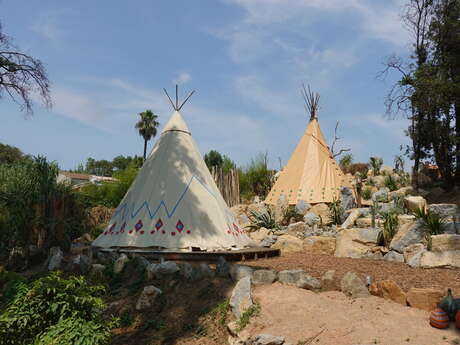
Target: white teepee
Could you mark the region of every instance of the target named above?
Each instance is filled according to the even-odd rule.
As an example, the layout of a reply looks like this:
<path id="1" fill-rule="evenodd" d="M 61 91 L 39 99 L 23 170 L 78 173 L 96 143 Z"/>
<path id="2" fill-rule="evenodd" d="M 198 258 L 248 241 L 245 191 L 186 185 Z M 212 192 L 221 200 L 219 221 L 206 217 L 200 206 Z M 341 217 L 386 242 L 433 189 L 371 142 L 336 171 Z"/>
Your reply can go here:
<path id="1" fill-rule="evenodd" d="M 252 245 L 252 241 L 237 224 L 235 218 L 222 197 L 179 111 L 181 107 L 175 107 L 175 110 L 132 185 L 116 210 L 104 232 L 93 242 L 94 246 L 108 248 L 112 247 L 153 248 L 173 250 L 187 250 L 193 248 L 199 248 L 203 250 L 221 250 L 233 248 L 242 248 Z"/>

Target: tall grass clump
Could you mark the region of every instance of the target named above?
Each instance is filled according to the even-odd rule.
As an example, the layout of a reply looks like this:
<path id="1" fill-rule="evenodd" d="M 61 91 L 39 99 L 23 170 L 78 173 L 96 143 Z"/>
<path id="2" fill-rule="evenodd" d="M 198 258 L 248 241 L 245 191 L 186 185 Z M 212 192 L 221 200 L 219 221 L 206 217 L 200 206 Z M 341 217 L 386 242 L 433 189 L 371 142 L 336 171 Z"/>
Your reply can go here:
<path id="1" fill-rule="evenodd" d="M 447 221 L 447 219 L 434 212 L 427 210 L 424 208 L 419 208 L 414 212 L 415 218 L 421 221 L 425 229 L 425 236 L 427 243 L 427 249 L 431 251 L 431 245 L 432 241 L 431 236 L 434 235 L 438 235 L 444 233 L 445 229 L 445 225 Z"/>
<path id="2" fill-rule="evenodd" d="M 268 168 L 268 161 L 267 154 L 260 153 L 256 157 L 251 159 L 250 163 L 246 166 L 239 169 L 240 192 L 242 200 L 243 199 L 249 200 L 255 196 L 259 196 L 260 198 L 264 199 L 271 189 L 273 182 L 273 171 Z"/>

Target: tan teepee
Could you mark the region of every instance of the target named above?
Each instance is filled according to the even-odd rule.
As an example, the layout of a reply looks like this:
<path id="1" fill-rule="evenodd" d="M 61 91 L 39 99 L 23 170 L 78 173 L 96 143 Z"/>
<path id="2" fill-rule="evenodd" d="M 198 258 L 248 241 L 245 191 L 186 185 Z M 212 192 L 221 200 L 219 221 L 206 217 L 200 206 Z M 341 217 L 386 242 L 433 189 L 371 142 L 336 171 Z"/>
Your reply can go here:
<path id="1" fill-rule="evenodd" d="M 175 250 L 189 250 L 193 248 L 199 248 L 203 250 L 218 250 L 249 247 L 253 243 L 238 225 L 234 216 L 225 203 L 180 113 L 176 102 L 175 110 L 132 185 L 118 207 L 104 232 L 93 242 L 94 246 L 107 248 L 114 247 L 153 248 Z"/>
<path id="2" fill-rule="evenodd" d="M 278 178 L 267 197 L 265 202 L 269 204 L 277 204 L 280 198 L 287 200 L 289 204 L 296 204 L 300 199 L 312 204 L 316 203 L 331 202 L 339 198 L 340 186 L 351 186 L 351 178 L 343 174 L 340 168 L 335 161 L 322 133 L 316 116 L 319 98 L 319 94 L 307 93 L 304 87 L 303 93 L 306 104 L 306 108 L 310 113 L 310 121 L 294 152 L 285 167 L 280 173 Z"/>

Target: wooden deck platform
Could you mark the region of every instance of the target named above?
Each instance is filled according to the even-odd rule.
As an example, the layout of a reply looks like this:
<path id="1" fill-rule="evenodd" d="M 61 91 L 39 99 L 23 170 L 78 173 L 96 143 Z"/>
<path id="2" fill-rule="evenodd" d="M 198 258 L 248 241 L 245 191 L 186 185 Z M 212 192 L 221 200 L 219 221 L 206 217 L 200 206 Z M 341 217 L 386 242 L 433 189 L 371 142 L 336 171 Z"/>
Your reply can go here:
<path id="1" fill-rule="evenodd" d="M 255 248 L 250 248 L 238 250 L 222 251 L 180 251 L 158 250 L 131 248 L 120 248 L 98 249 L 103 252 L 111 252 L 124 253 L 130 256 L 143 256 L 147 258 L 160 260 L 162 257 L 164 260 L 185 261 L 204 261 L 208 262 L 217 261 L 220 256 L 224 257 L 226 261 L 242 261 L 251 259 L 266 258 L 280 255 L 280 249 L 275 249 L 260 247 Z"/>

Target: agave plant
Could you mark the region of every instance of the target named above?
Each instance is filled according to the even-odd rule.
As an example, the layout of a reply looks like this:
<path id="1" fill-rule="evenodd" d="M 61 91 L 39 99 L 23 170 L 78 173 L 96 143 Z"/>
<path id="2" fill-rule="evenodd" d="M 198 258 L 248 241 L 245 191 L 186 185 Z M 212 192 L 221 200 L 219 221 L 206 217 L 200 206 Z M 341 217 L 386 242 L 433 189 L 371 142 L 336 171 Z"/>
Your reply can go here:
<path id="1" fill-rule="evenodd" d="M 396 212 L 390 211 L 389 212 L 381 213 L 381 215 L 383 219 L 383 239 L 384 245 L 388 247 L 390 243 L 397 231 L 397 229 L 399 222 L 398 215 Z"/>
<path id="2" fill-rule="evenodd" d="M 256 230 L 263 227 L 269 229 L 277 229 L 279 226 L 275 220 L 275 216 L 271 208 L 267 208 L 266 211 L 260 212 L 255 210 L 251 210 L 249 215 L 249 219 L 251 223 L 247 228 L 251 230 Z"/>
<path id="3" fill-rule="evenodd" d="M 342 209 L 340 200 L 334 198 L 332 202 L 329 205 L 329 215 L 331 219 L 332 224 L 341 224 L 342 222 L 342 217 L 343 209 Z"/>
<path id="4" fill-rule="evenodd" d="M 428 210 L 428 211 L 424 208 L 419 208 L 414 211 L 415 218 L 421 221 L 425 229 L 425 237 L 427 241 L 427 249 L 431 251 L 431 245 L 432 241 L 431 236 L 441 234 L 444 232 L 447 219 L 434 212 Z"/>
<path id="5" fill-rule="evenodd" d="M 394 177 L 393 178 L 390 174 L 389 176 L 385 177 L 384 183 L 387 188 L 389 188 L 390 191 L 394 191 L 398 189 L 398 184 Z"/>

